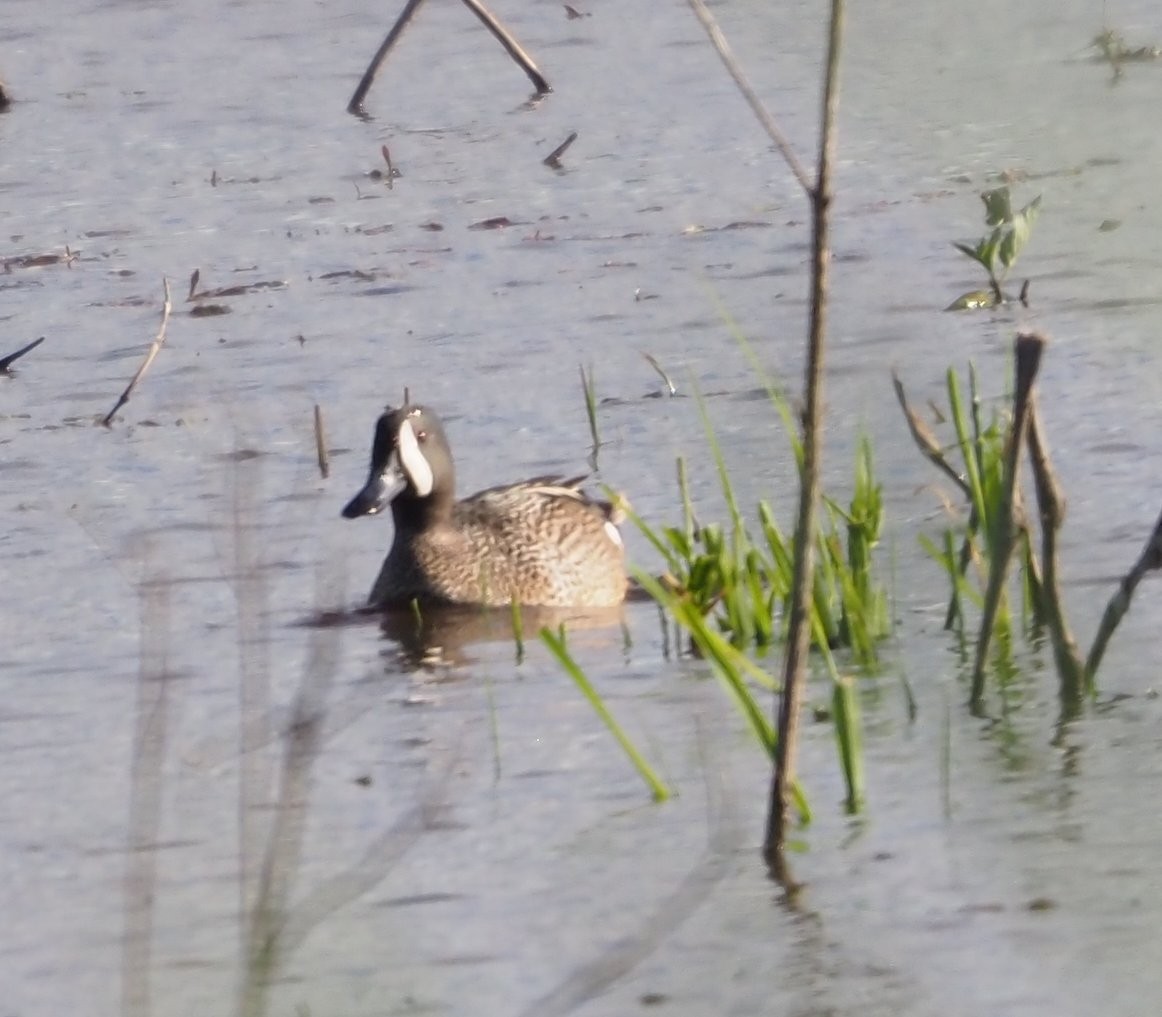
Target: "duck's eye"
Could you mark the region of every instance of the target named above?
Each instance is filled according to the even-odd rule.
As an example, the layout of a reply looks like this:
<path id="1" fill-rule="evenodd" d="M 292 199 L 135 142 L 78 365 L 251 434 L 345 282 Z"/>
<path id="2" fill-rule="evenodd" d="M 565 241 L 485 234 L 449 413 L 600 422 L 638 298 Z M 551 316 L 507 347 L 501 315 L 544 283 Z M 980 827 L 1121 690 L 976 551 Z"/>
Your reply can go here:
<path id="1" fill-rule="evenodd" d="M 427 432 L 422 430 L 415 431 L 415 436 L 418 442 L 424 442 L 427 437 Z"/>

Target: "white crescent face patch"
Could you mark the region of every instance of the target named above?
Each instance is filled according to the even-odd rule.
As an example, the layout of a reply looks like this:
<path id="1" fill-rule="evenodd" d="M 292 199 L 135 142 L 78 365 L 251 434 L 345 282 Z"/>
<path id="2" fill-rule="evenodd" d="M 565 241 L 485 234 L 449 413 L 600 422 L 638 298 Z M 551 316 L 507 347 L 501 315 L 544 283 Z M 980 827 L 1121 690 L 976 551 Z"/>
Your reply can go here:
<path id="1" fill-rule="evenodd" d="M 432 469 L 420 447 L 410 420 L 405 419 L 400 427 L 398 435 L 398 450 L 400 463 L 411 485 L 419 497 L 427 497 L 432 491 L 434 484 Z"/>

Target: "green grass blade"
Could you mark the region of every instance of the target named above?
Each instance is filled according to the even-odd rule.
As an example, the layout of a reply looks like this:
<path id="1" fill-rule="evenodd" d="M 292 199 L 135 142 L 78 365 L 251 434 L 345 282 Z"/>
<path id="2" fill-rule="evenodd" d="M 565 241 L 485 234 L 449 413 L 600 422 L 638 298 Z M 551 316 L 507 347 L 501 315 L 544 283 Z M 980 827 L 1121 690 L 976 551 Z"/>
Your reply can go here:
<path id="1" fill-rule="evenodd" d="M 620 745 L 649 787 L 655 801 L 666 801 L 671 795 L 671 791 L 648 763 L 616 720 L 588 678 L 567 651 L 563 626 L 559 634 L 555 634 L 547 627 L 541 627 L 539 634 L 542 641 L 573 680 Z"/>
<path id="2" fill-rule="evenodd" d="M 832 705 L 834 729 L 847 792 L 845 806 L 849 814 L 858 813 L 862 808 L 864 793 L 864 776 L 862 756 L 861 730 L 858 700 L 854 685 L 850 677 L 843 677 L 833 683 Z"/>

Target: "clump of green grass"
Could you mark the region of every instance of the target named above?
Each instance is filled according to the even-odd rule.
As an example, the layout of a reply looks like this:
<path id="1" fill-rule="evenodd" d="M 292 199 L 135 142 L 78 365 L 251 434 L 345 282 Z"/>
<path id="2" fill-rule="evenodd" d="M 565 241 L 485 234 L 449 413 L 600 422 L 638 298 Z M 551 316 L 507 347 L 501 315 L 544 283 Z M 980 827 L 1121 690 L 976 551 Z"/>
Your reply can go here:
<path id="1" fill-rule="evenodd" d="M 955 633 L 963 655 L 968 653 L 968 606 L 980 609 L 990 572 L 1002 545 L 1002 525 L 1009 511 L 1005 487 L 1005 451 L 1011 416 L 997 405 L 984 420 L 975 365 L 968 365 L 968 401 L 964 396 L 961 379 L 953 368 L 946 373 L 947 415 L 955 438 L 945 449 L 905 405 L 914 437 L 927 444 L 926 455 L 938 463 L 966 500 L 964 522 L 947 524 L 937 540 L 923 534 L 919 537 L 922 548 L 941 566 L 949 581 L 950 591 L 944 626 Z M 1025 513 L 1023 500 L 1018 489 L 1014 498 L 1015 549 L 1020 566 L 1020 620 L 1024 630 L 1031 633 L 1040 626 L 1039 596 L 1040 572 Z M 1008 590 L 1002 590 L 995 620 L 996 646 L 1003 656 L 1011 648 L 1014 620 Z"/>
<path id="2" fill-rule="evenodd" d="M 940 544 L 925 539 L 924 544 L 945 570 L 952 586 L 947 625 L 957 630 L 962 648 L 966 649 L 964 601 L 970 600 L 981 605 L 972 674 L 971 706 L 981 709 L 990 651 L 994 671 L 1002 681 L 1015 671 L 1011 660 L 1012 624 L 1008 603 L 1011 592 L 1010 561 L 1017 557 L 1022 614 L 1027 634 L 1052 646 L 1065 719 L 1076 715 L 1084 696 L 1096 695 L 1095 678 L 1109 640 L 1127 612 L 1136 587 L 1146 572 L 1162 569 L 1162 515 L 1157 522 L 1135 564 L 1119 581 L 1088 654 L 1084 656 L 1069 626 L 1060 590 L 1058 536 L 1064 520 L 1064 499 L 1051 462 L 1035 394 L 1035 381 L 1048 339 L 1039 333 L 1018 333 L 1014 343 L 1014 391 L 1010 416 L 995 411 L 987 428 L 981 426 L 975 373 L 970 365 L 971 412 L 965 406 L 954 370 L 947 375 L 950 414 L 957 441 L 945 451 L 921 419 L 909 408 L 901 383 L 896 379 L 896 391 L 913 436 L 924 455 L 958 485 L 970 505 L 958 554 L 952 529 L 946 529 Z M 1040 545 L 1035 544 L 1021 492 L 1018 470 L 1026 457 L 1032 474 Z"/>
<path id="3" fill-rule="evenodd" d="M 707 619 L 737 648 L 754 650 L 761 656 L 781 640 L 793 569 L 793 540 L 779 525 L 769 502 L 759 501 L 754 533 L 743 517 L 717 442 L 708 426 L 708 434 L 730 522 L 699 523 L 691 508 L 684 461 L 678 460 L 679 489 L 683 512 L 681 524 L 653 526 L 631 512 L 631 518 L 665 562 L 662 586 Z M 848 650 L 860 668 L 874 669 L 877 664 L 877 643 L 890 632 L 886 592 L 874 574 L 874 553 L 881 535 L 883 516 L 881 485 L 875 480 L 871 443 L 861 440 L 852 495 L 847 507 L 830 498 L 824 498 L 828 520 L 817 539 L 813 603 L 816 644 L 822 648 Z"/>
<path id="4" fill-rule="evenodd" d="M 974 244 L 954 242 L 954 247 L 983 268 L 987 275 L 988 289 L 971 291 L 958 298 L 945 310 L 960 310 L 997 306 L 1011 299 L 1003 292 L 1002 285 L 1029 239 L 1032 227 L 1040 211 L 1041 199 L 1040 195 L 1018 210 L 1013 210 L 1011 193 L 1006 185 L 980 194 L 985 208 L 985 224 L 990 230 Z M 1026 288 L 1022 288 L 1021 303 L 1026 302 Z"/>
<path id="5" fill-rule="evenodd" d="M 702 404 L 703 421 L 726 510 L 726 521 L 702 522 L 692 506 L 685 460 L 677 460 L 680 520 L 671 524 L 651 525 L 626 506 L 627 514 L 662 558 L 665 570 L 659 578 L 637 570 L 634 575 L 668 618 L 687 634 L 691 651 L 708 662 L 765 754 L 774 762 L 777 738 L 766 698 L 780 686 L 758 662 L 785 638 L 793 575 L 794 537 L 783 532 L 769 503 L 761 500 L 749 524 L 740 506 L 717 438 Z M 886 590 L 875 574 L 875 555 L 883 524 L 882 488 L 875 477 L 872 444 L 865 438 L 859 443 L 851 499 L 845 504 L 825 496 L 826 522 L 817 536 L 810 620 L 813 643 L 831 686 L 829 715 L 834 725 L 841 766 L 847 786 L 846 807 L 854 813 L 862 806 L 863 790 L 857 686 L 839 670 L 834 651 L 842 650 L 861 671 L 878 667 L 877 644 L 891 632 Z M 568 654 L 561 636 L 543 630 L 540 636 L 617 737 L 644 777 L 647 770 L 578 664 Z M 783 425 L 799 470 L 804 466 L 793 411 L 771 381 L 760 374 Z M 596 444 L 596 409 L 591 376 L 581 373 L 591 434 Z M 792 795 L 802 822 L 810 821 L 809 805 L 798 785 Z"/>
<path id="6" fill-rule="evenodd" d="M 707 436 L 727 512 L 727 522 L 701 523 L 691 507 L 684 460 L 677 461 L 682 518 L 678 524 L 653 526 L 631 512 L 632 519 L 666 564 L 661 579 L 637 572 L 637 580 L 689 637 L 692 649 L 711 664 L 763 749 L 774 757 L 775 736 L 763 695 L 778 685 L 748 654 L 762 658 L 785 637 L 793 568 L 793 538 L 782 530 L 768 501 L 759 501 L 752 525 L 743 515 L 715 434 L 704 414 Z M 863 798 L 857 702 L 854 684 L 841 675 L 833 651 L 843 650 L 862 671 L 878 667 L 877 645 L 890 631 L 886 591 L 875 574 L 875 554 L 883 524 L 882 488 L 875 478 L 872 445 L 865 437 L 859 444 L 851 499 L 845 506 L 832 498 L 824 498 L 827 521 L 817 538 L 810 619 L 813 644 L 832 685 L 832 718 L 847 789 L 847 808 L 856 812 Z M 805 820 L 809 814 L 801 790 L 796 790 L 797 810 Z M 793 415 L 781 413 L 796 452 Z"/>

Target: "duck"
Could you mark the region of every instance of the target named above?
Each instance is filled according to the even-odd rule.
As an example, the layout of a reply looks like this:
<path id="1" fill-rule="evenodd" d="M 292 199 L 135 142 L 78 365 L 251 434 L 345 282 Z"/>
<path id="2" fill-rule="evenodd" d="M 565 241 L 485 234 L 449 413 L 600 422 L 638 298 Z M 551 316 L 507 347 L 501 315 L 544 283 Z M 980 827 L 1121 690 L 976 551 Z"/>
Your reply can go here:
<path id="1" fill-rule="evenodd" d="M 624 499 L 604 501 L 593 498 L 581 487 L 586 477 L 543 476 L 483 490 L 457 501 L 454 460 L 441 420 L 433 410 L 405 399 L 404 406 L 387 408 L 376 422 L 367 482 L 341 511 L 347 520 L 380 513 L 390 505 L 394 524 L 393 542 L 367 600 L 372 608 L 400 608 L 416 603 L 423 605 L 523 606 L 553 608 L 606 608 L 621 605 L 627 591 L 624 546 L 618 527 L 624 515 Z"/>

